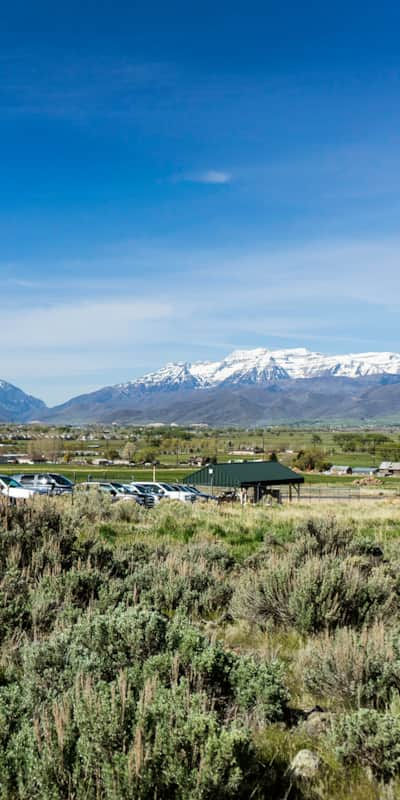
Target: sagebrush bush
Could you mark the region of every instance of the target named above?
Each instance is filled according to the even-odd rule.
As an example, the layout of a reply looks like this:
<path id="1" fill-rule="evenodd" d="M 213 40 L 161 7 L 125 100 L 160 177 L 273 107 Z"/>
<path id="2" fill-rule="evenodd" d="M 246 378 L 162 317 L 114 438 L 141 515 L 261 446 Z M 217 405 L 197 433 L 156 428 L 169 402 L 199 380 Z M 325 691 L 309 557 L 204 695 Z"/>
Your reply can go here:
<path id="1" fill-rule="evenodd" d="M 297 524 L 294 528 L 294 535 L 295 539 L 294 550 L 298 559 L 301 560 L 312 555 L 325 556 L 323 555 L 342 556 L 351 553 L 354 549 L 354 540 L 355 536 L 354 527 L 349 523 L 340 522 L 333 516 L 327 516 L 323 518 L 310 518 Z"/>
<path id="2" fill-rule="evenodd" d="M 245 575 L 238 585 L 233 598 L 231 608 L 234 616 L 265 626 L 268 622 L 286 627 L 292 627 L 305 634 L 347 625 L 359 627 L 395 612 L 398 606 L 393 579 L 383 567 L 360 564 L 357 557 L 338 558 L 332 555 L 309 555 L 299 565 L 296 551 L 280 554 L 273 554 L 268 564 L 252 575 Z"/>
<path id="3" fill-rule="evenodd" d="M 227 650 L 219 640 L 213 641 L 190 621 L 208 613 L 225 612 L 231 596 L 229 577 L 235 562 L 221 546 L 196 544 L 171 550 L 170 546 L 151 546 L 140 542 L 119 548 L 107 546 L 94 539 L 80 540 L 72 522 L 49 506 L 34 513 L 17 510 L 0 540 L 0 618 L 3 640 L 0 665 L 0 800 L 119 800 L 123 797 L 147 800 L 154 797 L 207 800 L 212 797 L 240 799 L 258 791 L 258 783 L 262 778 L 248 723 L 253 719 L 262 724 L 285 719 L 289 698 L 282 665 L 276 660 L 265 662 Z"/>
<path id="4" fill-rule="evenodd" d="M 48 711 L 39 712 L 32 725 L 25 723 L 16 737 L 10 759 L 15 777 L 16 796 L 22 800 L 57 800 L 72 798 L 78 800 L 149 800 L 156 797 L 180 800 L 205 800 L 212 797 L 245 800 L 251 787 L 246 775 L 251 771 L 254 754 L 249 732 L 233 723 L 221 726 L 206 696 L 188 690 L 184 683 L 167 688 L 159 685 L 156 680 L 148 680 L 138 698 L 132 692 L 128 682 L 122 677 L 111 685 L 96 685 L 86 681 L 77 686 L 73 705 L 68 698 L 63 698 Z M 3 786 L 7 786 L 7 772 L 3 777 Z M 9 783 L 8 788 L 11 796 L 13 784 Z"/>
<path id="5" fill-rule="evenodd" d="M 361 709 L 350 714 L 344 715 L 335 720 L 331 736 L 331 740 L 338 756 L 346 765 L 361 764 L 370 769 L 377 779 L 387 781 L 400 773 L 400 716 L 398 708 L 393 709 L 389 708 L 383 712 L 373 709 Z"/>
<path id="6" fill-rule="evenodd" d="M 319 701 L 350 706 L 363 706 L 382 707 L 389 702 L 394 690 L 400 690 L 400 639 L 398 631 L 386 629 L 382 622 L 371 627 L 356 631 L 349 628 L 340 629 L 331 635 L 326 635 L 310 642 L 299 659 L 298 668 L 303 676 L 305 688 Z"/>
<path id="7" fill-rule="evenodd" d="M 227 798 L 245 797 L 251 772 L 258 767 L 245 720 L 252 713 L 265 722 L 284 718 L 288 700 L 282 667 L 278 662 L 259 664 L 251 658 L 230 653 L 218 642 L 213 643 L 182 618 L 171 621 L 148 607 L 126 608 L 121 607 L 105 614 L 89 611 L 72 627 L 54 633 L 43 642 L 32 642 L 23 646 L 21 668 L 16 665 L 0 687 L 0 713 L 5 760 L 4 785 L 12 786 L 18 781 L 18 797 L 48 799 L 70 797 L 115 800 L 120 797 L 153 797 L 156 789 L 160 797 L 207 798 L 212 790 Z"/>

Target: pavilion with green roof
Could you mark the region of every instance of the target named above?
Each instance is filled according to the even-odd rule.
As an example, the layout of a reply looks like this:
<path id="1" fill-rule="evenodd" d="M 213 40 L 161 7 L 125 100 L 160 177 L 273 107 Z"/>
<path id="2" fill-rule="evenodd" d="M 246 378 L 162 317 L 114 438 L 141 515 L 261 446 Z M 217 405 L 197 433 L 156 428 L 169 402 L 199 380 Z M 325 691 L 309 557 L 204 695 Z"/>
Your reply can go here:
<path id="1" fill-rule="evenodd" d="M 277 496 L 280 487 L 287 486 L 290 501 L 294 490 L 300 497 L 300 487 L 305 478 L 277 461 L 247 461 L 249 462 L 233 463 L 209 464 L 185 477 L 184 483 L 190 485 L 213 488 L 236 489 L 252 489 L 254 493 L 254 501 L 258 502 L 266 494 Z"/>

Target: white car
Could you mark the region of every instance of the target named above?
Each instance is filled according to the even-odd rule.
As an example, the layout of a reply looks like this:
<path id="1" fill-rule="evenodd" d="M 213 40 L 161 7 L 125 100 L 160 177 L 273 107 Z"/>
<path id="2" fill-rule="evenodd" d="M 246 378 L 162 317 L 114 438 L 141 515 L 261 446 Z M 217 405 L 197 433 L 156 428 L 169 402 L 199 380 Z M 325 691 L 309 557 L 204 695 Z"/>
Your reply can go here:
<path id="1" fill-rule="evenodd" d="M 34 490 L 23 487 L 20 483 L 10 476 L 6 475 L 0 475 L 0 493 L 4 496 L 11 498 L 14 500 L 19 500 L 17 499 L 25 500 L 30 498 L 36 494 L 41 493 Z"/>
<path id="2" fill-rule="evenodd" d="M 134 482 L 138 487 L 142 487 L 146 490 L 151 491 L 154 495 L 160 499 L 165 499 L 176 500 L 186 502 L 193 502 L 193 495 L 189 492 L 175 489 L 165 482 L 158 482 L 148 481 L 146 482 Z"/>

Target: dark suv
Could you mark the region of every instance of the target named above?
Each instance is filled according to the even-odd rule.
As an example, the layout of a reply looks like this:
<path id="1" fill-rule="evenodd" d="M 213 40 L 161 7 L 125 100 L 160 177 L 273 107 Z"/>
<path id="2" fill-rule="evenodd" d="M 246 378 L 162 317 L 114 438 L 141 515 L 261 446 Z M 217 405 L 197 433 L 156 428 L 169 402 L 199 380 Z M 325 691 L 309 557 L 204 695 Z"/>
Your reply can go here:
<path id="1" fill-rule="evenodd" d="M 44 493 L 51 495 L 58 495 L 72 492 L 74 487 L 74 483 L 64 476 L 56 473 L 26 473 L 24 474 L 13 475 L 13 478 L 26 488 L 38 489 Z"/>

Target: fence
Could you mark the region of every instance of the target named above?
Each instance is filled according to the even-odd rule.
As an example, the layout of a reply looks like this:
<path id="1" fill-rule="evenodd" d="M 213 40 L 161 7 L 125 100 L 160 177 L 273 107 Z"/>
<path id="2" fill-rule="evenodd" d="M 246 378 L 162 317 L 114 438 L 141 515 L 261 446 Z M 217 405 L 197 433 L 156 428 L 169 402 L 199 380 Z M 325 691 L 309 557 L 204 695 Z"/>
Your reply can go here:
<path id="1" fill-rule="evenodd" d="M 390 498 L 400 498 L 400 489 L 387 489 L 383 490 L 378 487 L 356 487 L 320 485 L 310 484 L 305 483 L 300 488 L 300 497 L 294 494 L 292 502 L 333 501 L 354 501 L 377 500 L 382 500 Z M 281 496 L 283 502 L 289 501 L 289 493 L 286 487 L 282 487 Z"/>

